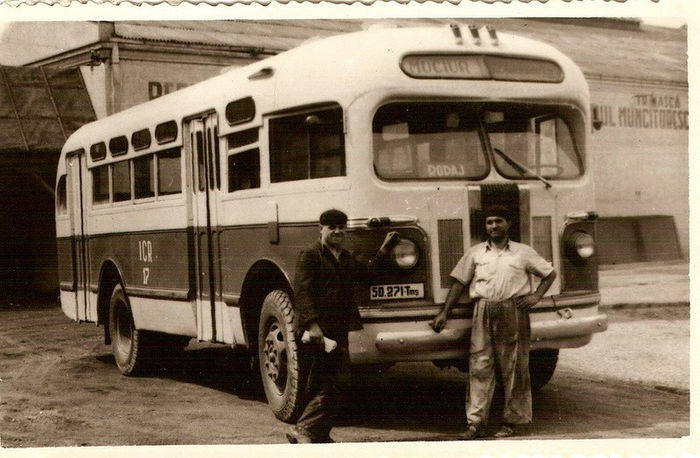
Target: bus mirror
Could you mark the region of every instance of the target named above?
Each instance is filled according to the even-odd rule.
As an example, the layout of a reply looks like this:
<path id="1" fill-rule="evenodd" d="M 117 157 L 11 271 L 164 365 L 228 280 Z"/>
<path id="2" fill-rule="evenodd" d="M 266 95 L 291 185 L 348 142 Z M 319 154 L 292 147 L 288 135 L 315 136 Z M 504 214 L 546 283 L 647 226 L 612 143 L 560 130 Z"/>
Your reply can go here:
<path id="1" fill-rule="evenodd" d="M 409 137 L 409 129 L 407 123 L 400 123 L 396 124 L 383 126 L 382 131 L 382 139 L 386 141 L 405 139 Z"/>
<path id="2" fill-rule="evenodd" d="M 308 126 L 317 125 L 321 123 L 321 122 L 320 118 L 316 115 L 310 115 L 305 118 L 304 123 Z"/>

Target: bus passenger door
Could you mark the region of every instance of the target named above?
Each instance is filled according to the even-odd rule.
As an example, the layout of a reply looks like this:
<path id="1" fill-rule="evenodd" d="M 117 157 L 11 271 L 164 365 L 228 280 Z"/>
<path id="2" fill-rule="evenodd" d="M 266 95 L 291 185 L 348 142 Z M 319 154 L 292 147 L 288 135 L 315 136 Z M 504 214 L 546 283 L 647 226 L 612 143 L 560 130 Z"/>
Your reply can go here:
<path id="1" fill-rule="evenodd" d="M 222 341 L 223 323 L 223 302 L 221 297 L 220 246 L 217 207 L 217 203 L 221 185 L 218 148 L 218 130 L 216 113 L 189 120 L 186 125 L 188 160 L 192 185 L 190 198 L 193 223 L 194 253 L 190 266 L 194 271 L 196 290 L 195 295 L 197 318 L 198 339 L 205 341 Z"/>
<path id="2" fill-rule="evenodd" d="M 84 208 L 83 192 L 87 178 L 84 174 L 85 154 L 81 152 L 66 157 L 67 164 L 67 201 L 69 210 L 71 233 L 71 251 L 73 284 L 75 295 L 75 313 L 72 317 L 78 321 L 96 321 L 96 317 L 91 316 L 88 305 L 87 256 L 85 235 Z"/>

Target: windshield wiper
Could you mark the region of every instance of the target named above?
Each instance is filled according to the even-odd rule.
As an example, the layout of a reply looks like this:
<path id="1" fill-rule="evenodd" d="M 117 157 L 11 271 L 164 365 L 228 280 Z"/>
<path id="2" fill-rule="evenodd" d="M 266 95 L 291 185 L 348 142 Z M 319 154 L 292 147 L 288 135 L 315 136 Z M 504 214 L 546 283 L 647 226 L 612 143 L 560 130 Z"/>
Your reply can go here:
<path id="1" fill-rule="evenodd" d="M 493 147 L 493 151 L 495 152 L 500 156 L 510 165 L 515 169 L 523 176 L 529 174 L 544 183 L 547 189 L 551 188 L 552 184 L 546 179 L 531 169 L 512 158 L 498 148 Z"/>

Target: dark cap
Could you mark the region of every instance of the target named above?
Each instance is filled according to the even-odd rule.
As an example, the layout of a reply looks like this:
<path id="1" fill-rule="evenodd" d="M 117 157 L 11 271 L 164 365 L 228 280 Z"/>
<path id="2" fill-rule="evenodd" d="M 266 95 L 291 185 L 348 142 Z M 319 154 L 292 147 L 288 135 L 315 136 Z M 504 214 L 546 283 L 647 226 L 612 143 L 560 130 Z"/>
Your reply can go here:
<path id="1" fill-rule="evenodd" d="M 335 209 L 331 209 L 323 212 L 320 216 L 319 220 L 320 224 L 325 226 L 332 225 L 345 225 L 348 219 L 347 215 L 343 212 L 339 210 Z"/>
<path id="2" fill-rule="evenodd" d="M 508 221 L 512 221 L 512 213 L 510 209 L 503 205 L 495 204 L 494 205 L 490 205 L 485 208 L 483 214 L 485 219 L 489 217 L 500 216 Z"/>

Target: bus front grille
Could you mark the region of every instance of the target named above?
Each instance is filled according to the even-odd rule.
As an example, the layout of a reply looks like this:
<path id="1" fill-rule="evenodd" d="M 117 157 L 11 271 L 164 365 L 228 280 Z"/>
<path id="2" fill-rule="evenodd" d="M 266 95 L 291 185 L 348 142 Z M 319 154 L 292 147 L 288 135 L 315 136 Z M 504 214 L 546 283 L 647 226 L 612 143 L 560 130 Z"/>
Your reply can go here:
<path id="1" fill-rule="evenodd" d="M 439 267 L 440 269 L 440 280 L 442 288 L 447 288 L 450 284 L 449 275 L 464 253 L 464 249 L 462 223 L 462 219 L 445 219 L 443 220 L 438 220 Z"/>

